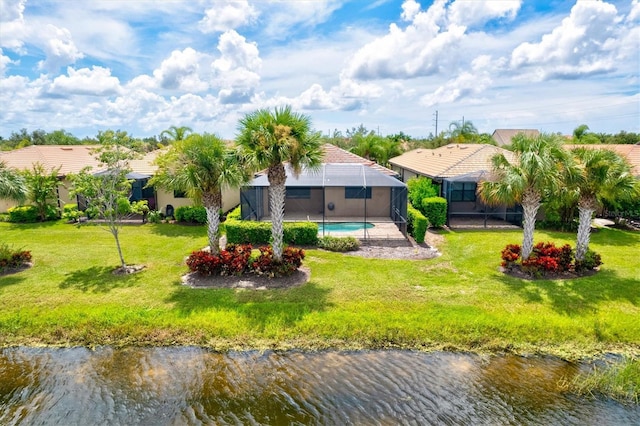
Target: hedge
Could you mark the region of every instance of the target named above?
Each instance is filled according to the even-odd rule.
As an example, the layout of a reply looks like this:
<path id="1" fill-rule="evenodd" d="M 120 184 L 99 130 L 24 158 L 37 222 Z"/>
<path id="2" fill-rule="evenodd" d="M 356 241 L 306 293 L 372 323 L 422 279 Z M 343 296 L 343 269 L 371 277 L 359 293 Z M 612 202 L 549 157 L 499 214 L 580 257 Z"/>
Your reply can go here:
<path id="1" fill-rule="evenodd" d="M 38 210 L 36 206 L 28 205 L 30 206 L 21 206 L 13 207 L 8 209 L 9 218 L 9 222 L 18 223 L 32 223 L 40 221 Z M 58 215 L 58 211 L 55 207 L 51 206 L 46 206 L 46 220 L 57 220 L 59 216 Z"/>
<path id="2" fill-rule="evenodd" d="M 176 209 L 174 214 L 176 221 L 180 222 L 195 223 L 203 224 L 207 223 L 207 218 L 206 209 L 202 206 L 181 206 Z"/>
<path id="3" fill-rule="evenodd" d="M 426 217 L 431 225 L 435 227 L 441 227 L 446 224 L 447 214 L 447 202 L 445 198 L 439 197 L 428 197 L 423 200 L 422 205 L 422 212 Z"/>
<path id="4" fill-rule="evenodd" d="M 418 243 L 423 243 L 425 239 L 426 232 L 429 225 L 429 220 L 418 210 L 409 203 L 407 214 L 408 212 L 408 230 L 410 234 L 414 239 Z"/>
<path id="5" fill-rule="evenodd" d="M 271 240 L 271 222 L 245 221 L 230 219 L 228 215 L 225 223 L 226 229 L 227 243 L 236 244 L 252 244 L 256 245 L 269 244 Z M 316 223 L 308 222 L 286 222 L 284 225 L 284 243 L 288 244 L 305 245 L 316 245 L 318 241 L 318 227 Z"/>

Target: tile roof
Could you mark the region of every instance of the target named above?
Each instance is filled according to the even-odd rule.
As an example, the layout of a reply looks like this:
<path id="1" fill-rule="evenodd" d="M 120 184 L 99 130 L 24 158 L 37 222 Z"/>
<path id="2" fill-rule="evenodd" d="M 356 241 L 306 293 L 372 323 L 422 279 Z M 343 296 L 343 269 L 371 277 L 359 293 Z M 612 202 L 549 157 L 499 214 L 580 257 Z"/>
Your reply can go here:
<path id="1" fill-rule="evenodd" d="M 332 164 L 346 163 L 355 164 L 364 164 L 378 171 L 390 176 L 397 176 L 396 172 L 378 164 L 371 160 L 369 160 L 331 144 L 325 144 L 322 146 L 323 152 L 323 163 Z"/>
<path id="2" fill-rule="evenodd" d="M 524 133 L 527 137 L 534 137 L 539 135 L 541 133 L 536 129 L 497 129 L 493 132 L 492 137 L 496 142 L 500 146 L 506 145 L 510 145 L 513 137 L 520 133 Z"/>
<path id="3" fill-rule="evenodd" d="M 100 145 L 32 145 L 20 149 L 4 152 L 0 152 L 0 160 L 6 162 L 8 166 L 21 170 L 32 169 L 33 165 L 38 162 L 44 166 L 46 170 L 49 170 L 60 167 L 59 176 L 65 176 L 71 173 L 77 173 L 87 166 L 97 167 L 99 163 L 92 154 L 92 150 Z"/>
<path id="4" fill-rule="evenodd" d="M 458 176 L 481 171 L 488 171 L 492 170 L 491 158 L 501 152 L 509 161 L 513 161 L 515 157 L 512 152 L 496 146 L 485 144 L 451 144 L 434 149 L 419 148 L 405 153 L 389 160 L 391 164 L 397 167 L 409 170 L 418 174 L 433 178 L 441 178 Z"/>
<path id="5" fill-rule="evenodd" d="M 626 158 L 632 167 L 633 176 L 640 177 L 640 145 L 636 144 L 635 145 L 631 144 L 566 144 L 563 146 L 567 149 L 581 148 L 594 149 L 608 149 L 613 151 Z"/>

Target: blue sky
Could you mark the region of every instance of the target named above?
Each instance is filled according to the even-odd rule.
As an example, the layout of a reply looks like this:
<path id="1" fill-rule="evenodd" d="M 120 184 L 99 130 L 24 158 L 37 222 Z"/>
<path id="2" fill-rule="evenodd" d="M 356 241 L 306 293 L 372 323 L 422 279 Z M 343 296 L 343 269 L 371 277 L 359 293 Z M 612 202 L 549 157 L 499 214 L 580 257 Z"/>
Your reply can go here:
<path id="1" fill-rule="evenodd" d="M 121 129 L 139 137 L 156 135 L 175 124 L 233 139 L 239 119 L 251 110 L 287 105 L 311 117 L 314 127 L 325 133 L 363 125 L 384 135 L 401 131 L 416 138 L 435 133 L 435 114 L 438 110 L 438 131 L 445 130 L 452 121 L 471 120 L 481 133 L 500 128 L 531 128 L 568 134 L 579 125 L 587 124 L 593 132 L 640 131 L 640 1 L 425 1 L 405 0 L 352 1 L 340 0 L 255 1 L 243 0 L 127 0 L 0 0 L 0 135 L 6 137 L 22 128 L 51 130 L 64 129 L 80 137 L 96 135 L 102 129 Z"/>

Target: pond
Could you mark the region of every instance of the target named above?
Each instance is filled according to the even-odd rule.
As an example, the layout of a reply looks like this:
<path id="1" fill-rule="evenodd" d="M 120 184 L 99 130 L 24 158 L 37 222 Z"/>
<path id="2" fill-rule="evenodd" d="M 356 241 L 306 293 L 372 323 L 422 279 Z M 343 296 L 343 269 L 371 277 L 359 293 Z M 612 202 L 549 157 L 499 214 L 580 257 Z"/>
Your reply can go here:
<path id="1" fill-rule="evenodd" d="M 0 350 L 0 424 L 79 425 L 110 424 L 197 425 L 201 424 L 330 425 L 393 425 L 397 424 L 436 425 L 510 424 L 581 425 L 585 424 L 622 425 L 639 424 L 640 406 L 620 404 L 610 400 L 578 397 L 558 391 L 559 380 L 573 377 L 582 366 L 547 357 L 487 356 L 443 352 L 427 353 L 409 351 L 305 352 L 234 352 L 221 354 L 195 347 L 118 349 L 104 347 L 94 350 L 83 348 L 58 349 L 14 348 Z"/>

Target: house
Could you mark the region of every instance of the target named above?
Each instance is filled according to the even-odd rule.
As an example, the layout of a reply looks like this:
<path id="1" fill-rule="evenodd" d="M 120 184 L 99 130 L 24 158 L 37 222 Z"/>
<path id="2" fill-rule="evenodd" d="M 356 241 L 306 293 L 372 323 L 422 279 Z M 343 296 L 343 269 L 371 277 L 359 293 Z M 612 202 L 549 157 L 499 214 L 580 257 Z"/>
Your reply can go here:
<path id="1" fill-rule="evenodd" d="M 0 160 L 5 161 L 8 166 L 20 170 L 30 170 L 36 162 L 42 164 L 47 171 L 59 168 L 58 175 L 60 182 L 58 189 L 58 207 L 62 208 L 66 204 L 77 204 L 77 199 L 69 194 L 71 184 L 68 179 L 69 175 L 78 173 L 87 166 L 91 167 L 96 174 L 102 172 L 100 163 L 94 156 L 93 151 L 100 145 L 33 145 L 24 148 L 0 153 Z M 168 206 L 172 209 L 192 204 L 192 200 L 177 192 L 147 187 L 148 180 L 153 176 L 158 167 L 153 164 L 156 157 L 161 151 L 157 150 L 148 153 L 141 157 L 130 161 L 131 172 L 126 176 L 132 180 L 132 188 L 131 201 L 147 200 L 150 208 L 159 210 L 166 214 Z M 228 211 L 239 204 L 240 198 L 238 189 L 223 191 L 223 210 Z M 0 212 L 5 212 L 17 203 L 7 200 L 0 200 Z"/>
<path id="2" fill-rule="evenodd" d="M 522 133 L 528 137 L 536 137 L 540 135 L 540 132 L 536 129 L 496 129 L 492 135 L 493 140 L 497 143 L 498 146 L 510 145 L 513 138 L 518 134 Z"/>
<path id="3" fill-rule="evenodd" d="M 361 157 L 330 144 L 324 144 L 323 149 L 323 162 L 317 170 L 303 169 L 297 177 L 287 164 L 286 168 L 287 176 L 286 184 L 285 221 L 308 220 L 320 223 L 352 222 L 361 223 L 366 227 L 375 223 L 380 230 L 389 223 L 396 233 L 400 231 L 402 238 L 406 237 L 407 197 L 407 187 L 393 171 Z M 269 216 L 269 182 L 265 172 L 261 172 L 245 187 L 241 190 L 241 203 L 242 218 L 246 220 L 267 220 Z"/>
<path id="4" fill-rule="evenodd" d="M 510 162 L 515 159 L 512 152 L 496 146 L 485 144 L 452 144 L 433 149 L 419 148 L 402 154 L 389 160 L 392 170 L 398 173 L 404 183 L 415 177 L 428 177 L 439 187 L 439 195 L 448 201 L 448 223 L 463 218 L 467 219 L 471 218 L 482 219 L 485 225 L 488 219 L 495 219 L 508 222 L 519 223 L 521 216 L 519 205 L 512 208 L 504 206 L 491 207 L 483 203 L 477 195 L 477 186 L 479 182 L 487 178 L 492 169 L 491 158 L 497 154 L 503 154 Z"/>
<path id="5" fill-rule="evenodd" d="M 577 148 L 598 149 L 606 149 L 614 151 L 627 160 L 632 167 L 632 173 L 636 178 L 640 179 L 640 144 L 565 144 L 564 148 L 569 150 Z"/>

